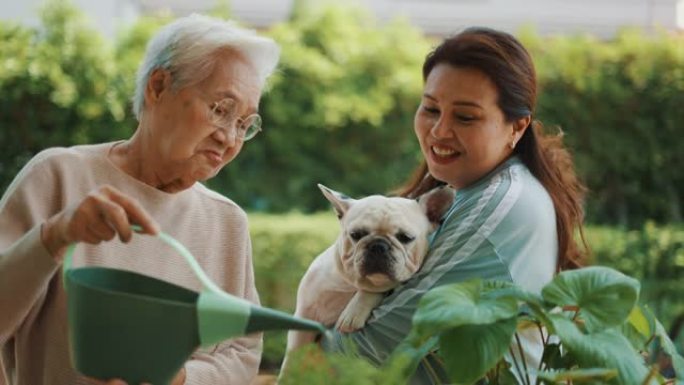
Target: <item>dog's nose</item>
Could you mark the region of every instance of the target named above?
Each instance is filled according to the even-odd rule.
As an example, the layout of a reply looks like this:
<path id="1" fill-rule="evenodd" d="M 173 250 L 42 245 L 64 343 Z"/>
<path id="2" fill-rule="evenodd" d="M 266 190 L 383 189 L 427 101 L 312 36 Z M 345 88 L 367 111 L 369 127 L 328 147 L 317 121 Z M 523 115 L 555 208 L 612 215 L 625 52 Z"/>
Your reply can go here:
<path id="1" fill-rule="evenodd" d="M 390 243 L 387 240 L 380 238 L 371 241 L 367 244 L 362 267 L 361 269 L 362 275 L 366 276 L 372 274 L 378 273 L 388 275 L 391 279 L 392 271 L 392 265 L 394 261 L 394 257 L 392 256 Z"/>
<path id="2" fill-rule="evenodd" d="M 383 255 L 387 253 L 390 249 L 390 245 L 386 240 L 382 239 L 377 239 L 372 241 L 368 244 L 367 249 L 371 254 L 376 255 Z"/>

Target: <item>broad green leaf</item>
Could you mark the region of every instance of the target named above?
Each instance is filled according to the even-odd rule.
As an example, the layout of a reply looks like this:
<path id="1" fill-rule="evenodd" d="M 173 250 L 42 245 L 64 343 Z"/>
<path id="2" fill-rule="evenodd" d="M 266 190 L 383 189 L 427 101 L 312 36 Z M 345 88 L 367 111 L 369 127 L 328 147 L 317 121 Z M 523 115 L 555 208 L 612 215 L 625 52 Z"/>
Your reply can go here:
<path id="1" fill-rule="evenodd" d="M 623 336 L 629 341 L 633 348 L 637 351 L 643 351 L 647 349 L 649 340 L 648 338 L 643 336 L 633 325 L 627 322 L 622 325 L 619 328 Z"/>
<path id="2" fill-rule="evenodd" d="M 655 322 L 656 322 L 655 318 L 652 313 L 642 306 L 635 306 L 630 313 L 627 321 L 630 324 L 644 337 L 649 338 L 655 334 L 656 328 Z"/>
<path id="3" fill-rule="evenodd" d="M 539 322 L 544 326 L 553 334 L 553 324 L 549 318 L 549 312 L 541 303 L 541 301 L 528 301 L 521 307 L 521 312 L 529 314 L 532 318 Z"/>
<path id="4" fill-rule="evenodd" d="M 500 369 L 496 378 L 496 382 L 490 382 L 491 384 L 500 385 L 519 385 L 518 379 L 515 376 L 511 370 L 511 365 L 503 359 L 499 365 Z"/>
<path id="5" fill-rule="evenodd" d="M 543 303 L 543 299 L 540 294 L 529 292 L 512 283 L 504 281 L 497 281 L 487 280 L 482 282 L 482 291 L 486 293 L 491 298 L 498 298 L 503 297 L 510 298 L 514 298 L 521 302 L 542 305 Z"/>
<path id="6" fill-rule="evenodd" d="M 486 375 L 486 382 L 482 382 L 490 385 L 520 385 L 517 378 L 515 376 L 512 371 L 512 365 L 504 359 L 499 361 L 496 365 L 489 370 Z"/>
<path id="7" fill-rule="evenodd" d="M 410 378 L 426 355 L 430 352 L 436 349 L 439 342 L 438 336 L 431 337 L 426 340 L 422 340 L 418 338 L 412 332 L 395 348 L 387 362 L 393 363 L 397 361 L 404 363 L 402 368 L 407 378 Z"/>
<path id="8" fill-rule="evenodd" d="M 482 377 L 503 358 L 504 354 L 510 346 L 517 322 L 516 316 L 508 319 L 500 320 L 494 323 L 485 325 L 464 325 L 451 328 L 443 332 L 440 338 L 440 355 L 444 358 L 446 370 L 451 380 L 458 384 L 471 384 Z"/>
<path id="9" fill-rule="evenodd" d="M 666 353 L 670 356 L 672 360 L 672 364 L 675 371 L 677 382 L 679 384 L 684 382 L 684 359 L 678 352 L 673 342 L 672 342 L 663 326 L 660 322 L 656 320 L 656 334 L 658 337 L 663 350 Z"/>
<path id="10" fill-rule="evenodd" d="M 608 380 L 617 376 L 617 370 L 613 369 L 595 368 L 588 368 L 586 369 L 565 370 L 559 371 L 543 371 L 537 373 L 538 378 L 556 383 L 569 383 L 566 381 L 571 379 L 572 383 L 591 381 L 598 379 L 603 379 Z"/>
<path id="11" fill-rule="evenodd" d="M 634 307 L 627 320 L 621 327 L 622 332 L 636 350 L 644 350 L 648 347 L 646 345 L 655 334 L 656 328 L 654 315 L 644 306 L 640 305 Z"/>
<path id="12" fill-rule="evenodd" d="M 550 283 L 543 288 L 542 293 L 543 299 L 559 306 L 578 306 L 581 317 L 584 321 L 588 331 L 592 332 L 619 325 L 624 322 L 636 303 L 640 286 L 638 281 L 610 268 L 598 266 L 593 266 L 580 269 L 562 272 Z"/>
<path id="13" fill-rule="evenodd" d="M 464 325 L 484 325 L 515 316 L 518 311 L 518 301 L 513 295 L 503 295 L 495 289 L 487 289 L 480 279 L 465 282 L 441 286 L 431 290 L 423 296 L 413 319 L 415 333 L 422 337 L 427 336 Z"/>
<path id="14" fill-rule="evenodd" d="M 622 385 L 640 385 L 647 377 L 649 372 L 638 353 L 634 350 L 628 340 L 615 329 L 607 329 L 597 332 L 585 334 L 571 321 L 560 315 L 550 315 L 554 324 L 556 332 L 563 346 L 573 354 L 581 368 L 593 368 L 600 367 L 618 370 L 618 383 Z"/>

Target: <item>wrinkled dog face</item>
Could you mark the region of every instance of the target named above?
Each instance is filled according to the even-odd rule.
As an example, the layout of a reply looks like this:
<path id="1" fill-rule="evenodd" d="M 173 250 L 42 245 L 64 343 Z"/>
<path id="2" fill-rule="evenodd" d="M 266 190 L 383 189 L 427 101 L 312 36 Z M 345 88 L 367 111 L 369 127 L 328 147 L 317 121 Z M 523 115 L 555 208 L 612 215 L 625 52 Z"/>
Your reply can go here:
<path id="1" fill-rule="evenodd" d="M 431 229 L 430 223 L 416 201 L 400 198 L 389 198 L 378 196 L 371 196 L 355 202 L 341 219 L 342 229 L 341 241 L 342 245 L 340 263 L 345 276 L 352 280 L 355 285 L 370 291 L 386 291 L 411 277 L 420 267 L 428 245 L 427 237 Z"/>
<path id="2" fill-rule="evenodd" d="M 375 195 L 356 200 L 319 185 L 324 194 L 333 205 L 340 219 L 341 232 L 337 242 L 337 267 L 345 278 L 353 285 L 364 290 L 374 292 L 383 292 L 395 287 L 408 279 L 420 269 L 428 247 L 428 236 L 436 227 L 453 200 L 453 190 L 445 188 L 435 193 L 431 192 L 416 200 Z"/>

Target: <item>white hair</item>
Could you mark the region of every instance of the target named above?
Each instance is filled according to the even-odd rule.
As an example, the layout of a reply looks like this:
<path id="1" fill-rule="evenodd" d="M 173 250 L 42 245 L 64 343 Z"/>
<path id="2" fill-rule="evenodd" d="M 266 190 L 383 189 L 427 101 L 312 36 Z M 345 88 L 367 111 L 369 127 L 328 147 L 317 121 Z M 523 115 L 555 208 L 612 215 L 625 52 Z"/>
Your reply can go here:
<path id="1" fill-rule="evenodd" d="M 216 60 L 215 52 L 228 49 L 238 52 L 256 69 L 261 87 L 275 69 L 279 58 L 280 48 L 274 40 L 257 35 L 255 31 L 239 27 L 233 22 L 197 14 L 193 14 L 178 19 L 161 28 L 148 44 L 143 62 L 138 69 L 135 92 L 133 96 L 133 109 L 136 119 L 140 120 L 144 106 L 144 94 L 147 83 L 154 70 L 159 69 L 169 70 L 172 75 L 172 89 L 179 89 L 200 82 L 210 75 Z"/>

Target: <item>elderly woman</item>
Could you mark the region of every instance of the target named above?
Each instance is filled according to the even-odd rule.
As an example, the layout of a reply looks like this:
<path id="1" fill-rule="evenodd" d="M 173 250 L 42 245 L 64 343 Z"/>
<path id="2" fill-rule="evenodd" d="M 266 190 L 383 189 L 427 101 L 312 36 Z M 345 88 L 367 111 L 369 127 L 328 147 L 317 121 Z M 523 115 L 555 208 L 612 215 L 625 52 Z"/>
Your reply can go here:
<path id="1" fill-rule="evenodd" d="M 59 384 L 89 384 L 94 382 L 78 374 L 70 365 L 66 324 L 66 300 L 59 272 L 66 248 L 71 243 L 82 242 L 73 257 L 74 265 L 97 265 L 129 270 L 173 282 L 198 291 L 202 287 L 188 266 L 170 250 L 161 250 L 157 239 L 132 236 L 131 224 L 139 224 L 145 233 L 154 234 L 163 229 L 181 242 L 194 254 L 210 277 L 226 291 L 256 303 L 258 299 L 254 281 L 246 215 L 234 202 L 198 183 L 211 178 L 239 154 L 244 142 L 254 137 L 262 128 L 257 110 L 263 85 L 278 63 L 279 49 L 275 42 L 221 20 L 196 15 L 174 21 L 160 30 L 149 44 L 137 78 L 134 109 L 139 125 L 131 138 L 119 142 L 48 149 L 34 156 L 17 176 L 0 201 L 0 341 L 4 382 L 20 385 Z M 256 373 L 260 359 L 261 335 L 250 335 L 195 352 L 174 380 L 174 384 L 248 384 Z"/>

